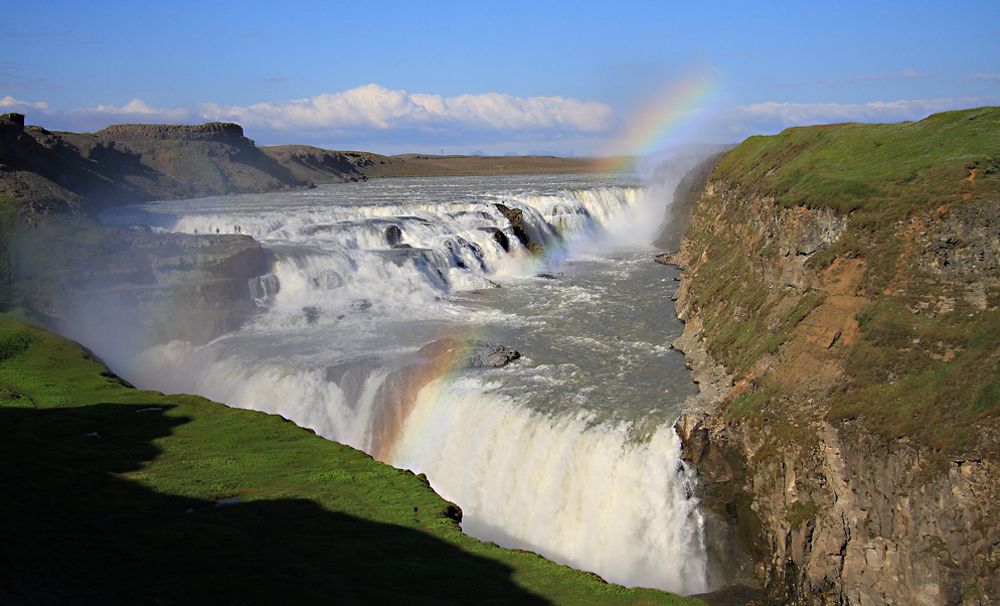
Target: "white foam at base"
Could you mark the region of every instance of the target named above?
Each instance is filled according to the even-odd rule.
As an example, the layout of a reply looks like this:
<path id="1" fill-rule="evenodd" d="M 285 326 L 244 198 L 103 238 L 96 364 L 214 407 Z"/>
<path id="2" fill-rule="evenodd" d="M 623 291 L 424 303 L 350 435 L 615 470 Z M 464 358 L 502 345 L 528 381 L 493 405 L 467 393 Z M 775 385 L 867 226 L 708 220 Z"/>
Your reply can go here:
<path id="1" fill-rule="evenodd" d="M 559 563 L 595 572 L 607 580 L 627 586 L 653 587 L 684 594 L 706 591 L 706 560 L 702 519 L 692 492 L 694 475 L 680 460 L 680 441 L 671 427 L 662 427 L 646 442 L 632 442 L 628 425 L 591 426 L 586 416 L 547 417 L 487 391 L 476 379 L 467 376 L 452 383 L 440 381 L 425 388 L 404 427 L 404 434 L 393 455 L 393 465 L 426 473 L 436 491 L 464 508 L 463 530 L 472 536 L 504 546 L 531 549 Z"/>

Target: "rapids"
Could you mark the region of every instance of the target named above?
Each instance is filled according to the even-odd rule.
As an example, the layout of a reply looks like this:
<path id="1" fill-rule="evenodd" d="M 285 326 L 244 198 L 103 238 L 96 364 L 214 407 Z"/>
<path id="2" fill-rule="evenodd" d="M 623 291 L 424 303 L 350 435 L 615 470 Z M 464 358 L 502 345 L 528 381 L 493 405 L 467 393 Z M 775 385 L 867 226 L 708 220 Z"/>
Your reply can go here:
<path id="1" fill-rule="evenodd" d="M 104 223 L 192 233 L 245 233 L 263 243 L 273 272 L 249 285 L 261 311 L 246 327 L 201 346 L 172 341 L 126 358 L 98 350 L 123 377 L 144 388 L 198 394 L 234 406 L 277 413 L 325 437 L 360 448 L 393 465 L 426 474 L 435 490 L 464 510 L 463 529 L 472 536 L 506 546 L 533 550 L 555 561 L 595 572 L 611 582 L 690 594 L 708 590 L 704 524 L 693 493 L 693 474 L 680 459 L 680 443 L 672 428 L 686 397 L 696 392 L 681 355 L 668 347 L 682 330 L 671 303 L 677 270 L 652 263 L 650 247 L 674 184 L 648 185 L 623 175 L 561 175 L 555 176 L 404 178 L 322 186 L 306 191 L 158 202 L 106 211 Z M 386 387 L 394 373 L 421 362 L 416 350 L 442 337 L 493 341 L 519 350 L 523 357 L 505 368 L 443 368 L 398 398 Z M 526 235 L 546 248 L 542 258 L 530 254 L 496 204 L 521 210 Z"/>

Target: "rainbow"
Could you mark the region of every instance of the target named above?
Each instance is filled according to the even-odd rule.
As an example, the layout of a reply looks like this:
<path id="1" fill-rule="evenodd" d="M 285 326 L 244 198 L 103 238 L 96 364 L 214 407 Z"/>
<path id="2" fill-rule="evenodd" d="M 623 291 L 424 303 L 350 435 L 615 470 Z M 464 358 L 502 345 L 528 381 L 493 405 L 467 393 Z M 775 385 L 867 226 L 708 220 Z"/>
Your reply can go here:
<path id="1" fill-rule="evenodd" d="M 709 105 L 717 88 L 713 80 L 704 74 L 698 73 L 667 84 L 651 97 L 642 109 L 628 119 L 625 131 L 620 138 L 612 142 L 606 155 L 619 158 L 618 170 L 625 170 L 641 158 L 651 153 L 688 140 L 708 116 L 705 107 Z"/>
<path id="2" fill-rule="evenodd" d="M 449 413 L 447 392 L 462 369 L 460 353 L 456 353 L 424 364 L 419 369 L 411 368 L 409 378 L 399 383 L 405 386 L 391 397 L 380 409 L 370 454 L 383 462 L 397 464 L 408 457 L 408 452 L 433 443 L 438 428 L 446 426 L 443 420 Z M 629 119 L 623 136 L 610 145 L 605 157 L 613 157 L 613 172 L 633 170 L 637 161 L 651 153 L 689 140 L 707 117 L 707 108 L 716 88 L 712 79 L 702 73 L 671 82 L 659 90 L 643 108 Z M 533 274 L 535 270 L 563 257 L 567 253 L 559 243 L 550 243 L 542 254 L 523 258 L 525 274 Z M 470 326 L 460 340 L 465 341 L 476 338 L 476 328 Z M 404 435 L 404 425 L 409 426 L 408 437 Z"/>
<path id="3" fill-rule="evenodd" d="M 470 324 L 463 331 L 453 332 L 425 347 L 439 346 L 439 350 L 419 362 L 393 371 L 386 377 L 375 396 L 373 407 L 372 433 L 369 454 L 379 461 L 395 465 L 400 458 L 399 446 L 404 437 L 404 426 L 416 426 L 416 436 L 423 437 L 433 435 L 435 427 L 444 426 L 434 420 L 447 409 L 443 392 L 465 367 L 464 362 L 470 340 L 474 342 L 479 328 Z M 423 405 L 429 399 L 431 406 Z"/>

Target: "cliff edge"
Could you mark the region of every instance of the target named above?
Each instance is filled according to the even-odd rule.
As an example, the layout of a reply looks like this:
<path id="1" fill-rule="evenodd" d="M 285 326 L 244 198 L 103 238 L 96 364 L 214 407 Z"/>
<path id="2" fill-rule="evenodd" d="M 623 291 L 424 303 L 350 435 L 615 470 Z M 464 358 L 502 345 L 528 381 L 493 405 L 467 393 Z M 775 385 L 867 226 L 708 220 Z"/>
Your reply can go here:
<path id="1" fill-rule="evenodd" d="M 699 468 L 705 505 L 735 525 L 757 562 L 757 575 L 772 603 L 806 604 L 997 604 L 1000 598 L 1000 384 L 1000 204 L 1000 107 L 937 114 L 919 122 L 884 125 L 851 124 L 789 129 L 774 137 L 753 137 L 728 154 L 705 181 L 679 250 L 660 259 L 684 269 L 676 307 L 687 328 L 675 346 L 684 351 L 702 389 L 678 424 L 686 459 Z"/>
<path id="2" fill-rule="evenodd" d="M 0 115 L 0 196 L 13 201 L 22 213 L 30 215 L 71 212 L 93 215 L 110 206 L 160 199 L 192 198 L 214 195 L 264 192 L 311 187 L 314 182 L 339 182 L 366 179 L 350 162 L 320 164 L 305 175 L 300 169 L 301 163 L 279 155 L 270 155 L 245 136 L 239 124 L 211 123 L 193 126 L 132 124 L 111 126 L 95 133 L 52 132 L 37 126 L 26 126 L 22 114 Z M 343 152 L 324 152 L 329 156 L 343 157 Z"/>

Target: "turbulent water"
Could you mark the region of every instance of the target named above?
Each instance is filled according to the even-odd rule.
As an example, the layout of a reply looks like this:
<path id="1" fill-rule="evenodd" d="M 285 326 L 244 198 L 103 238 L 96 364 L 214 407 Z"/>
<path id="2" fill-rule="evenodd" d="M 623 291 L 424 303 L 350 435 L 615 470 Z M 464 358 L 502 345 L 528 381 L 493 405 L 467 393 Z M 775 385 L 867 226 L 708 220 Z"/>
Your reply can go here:
<path id="1" fill-rule="evenodd" d="M 682 331 L 670 301 L 677 270 L 653 263 L 648 246 L 663 216 L 668 196 L 627 176 L 559 176 L 395 179 L 322 186 L 309 191 L 161 202 L 111 211 L 101 218 L 108 224 L 144 224 L 159 229 L 192 233 L 232 233 L 237 229 L 258 239 L 269 255 L 273 274 L 250 283 L 261 312 L 249 325 L 200 347 L 178 341 L 150 349 L 117 370 L 139 386 L 170 392 L 192 392 L 236 406 L 280 414 L 329 438 L 360 448 L 396 466 L 426 473 L 435 490 L 464 510 L 463 529 L 472 536 L 538 552 L 558 562 L 595 572 L 612 582 L 692 593 L 706 590 L 706 558 L 702 522 L 672 426 L 686 396 L 695 392 L 681 355 L 667 346 Z M 504 368 L 441 367 L 402 397 L 388 388 L 402 368 L 421 363 L 417 349 L 442 337 L 491 341 L 517 349 L 523 357 Z M 532 257 L 495 204 L 521 210 L 527 235 L 546 246 L 544 258 Z"/>

